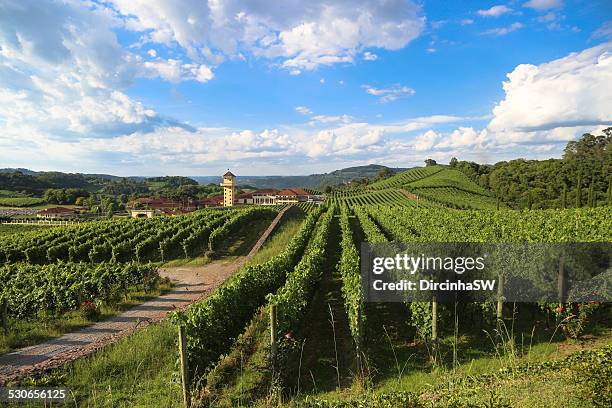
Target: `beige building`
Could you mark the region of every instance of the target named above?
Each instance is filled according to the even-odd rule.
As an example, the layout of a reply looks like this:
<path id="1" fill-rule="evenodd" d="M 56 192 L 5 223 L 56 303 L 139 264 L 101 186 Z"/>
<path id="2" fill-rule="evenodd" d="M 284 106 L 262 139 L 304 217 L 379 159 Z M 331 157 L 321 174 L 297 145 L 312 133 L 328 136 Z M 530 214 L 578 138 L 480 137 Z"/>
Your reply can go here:
<path id="1" fill-rule="evenodd" d="M 223 176 L 223 182 L 220 184 L 223 188 L 223 206 L 233 206 L 236 195 L 236 179 L 235 175 L 228 170 Z"/>
<path id="2" fill-rule="evenodd" d="M 131 217 L 136 218 L 150 218 L 154 216 L 155 214 L 155 210 L 153 209 L 139 209 L 135 210 L 129 210 Z"/>

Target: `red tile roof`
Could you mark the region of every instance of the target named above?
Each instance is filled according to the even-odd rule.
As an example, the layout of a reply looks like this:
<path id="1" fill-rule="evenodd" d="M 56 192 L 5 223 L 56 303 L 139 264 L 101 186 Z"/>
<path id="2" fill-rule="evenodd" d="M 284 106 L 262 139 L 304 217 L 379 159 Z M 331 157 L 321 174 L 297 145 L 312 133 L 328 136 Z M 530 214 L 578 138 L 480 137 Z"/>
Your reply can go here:
<path id="1" fill-rule="evenodd" d="M 206 204 L 211 205 L 218 204 L 222 203 L 224 198 L 223 195 L 219 195 L 211 197 L 205 199 L 204 202 Z"/>
<path id="2" fill-rule="evenodd" d="M 280 196 L 308 196 L 309 194 L 304 190 L 300 188 L 291 188 L 289 189 L 284 189 L 278 192 L 277 195 Z"/>
<path id="3" fill-rule="evenodd" d="M 63 207 L 51 207 L 53 208 L 48 208 L 38 212 L 38 214 L 46 215 L 47 214 L 65 214 L 72 213 L 76 212 L 72 209 L 67 208 Z"/>
<path id="4" fill-rule="evenodd" d="M 224 177 L 236 177 L 235 175 L 228 170 L 223 176 Z"/>
<path id="5" fill-rule="evenodd" d="M 254 195 L 274 195 L 278 193 L 279 191 L 279 190 L 271 188 L 266 188 L 268 189 L 258 189 L 251 193 Z"/>

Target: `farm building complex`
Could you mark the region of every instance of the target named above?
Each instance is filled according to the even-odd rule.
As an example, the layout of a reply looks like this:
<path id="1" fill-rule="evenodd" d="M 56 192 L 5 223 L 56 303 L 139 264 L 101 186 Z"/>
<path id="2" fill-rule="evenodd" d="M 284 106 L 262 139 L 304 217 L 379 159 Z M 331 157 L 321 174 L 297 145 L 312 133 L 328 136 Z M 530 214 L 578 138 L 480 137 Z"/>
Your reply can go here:
<path id="1" fill-rule="evenodd" d="M 294 204 L 305 202 L 322 204 L 325 196 L 307 191 L 301 188 L 288 188 L 282 189 L 266 188 L 238 193 L 236 176 L 228 170 L 222 177 L 223 194 L 199 200 L 193 199 L 188 199 L 180 201 L 163 198 L 144 197 L 135 199 L 128 204 L 128 208 L 132 217 L 151 217 L 155 215 L 175 215 L 194 211 L 202 208 L 215 206 L 252 205 L 271 205 Z"/>

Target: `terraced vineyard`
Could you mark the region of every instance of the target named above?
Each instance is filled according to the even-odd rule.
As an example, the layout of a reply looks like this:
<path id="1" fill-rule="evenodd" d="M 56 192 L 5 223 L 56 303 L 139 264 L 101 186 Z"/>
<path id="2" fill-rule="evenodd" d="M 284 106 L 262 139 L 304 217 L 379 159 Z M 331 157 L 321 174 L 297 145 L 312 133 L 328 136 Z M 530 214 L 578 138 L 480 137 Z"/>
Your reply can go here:
<path id="1" fill-rule="evenodd" d="M 441 166 L 430 166 L 426 167 L 421 167 L 413 168 L 391 177 L 371 184 L 370 187 L 375 189 L 398 188 L 405 186 L 411 183 L 431 176 L 443 170 L 445 168 Z"/>
<path id="2" fill-rule="evenodd" d="M 335 191 L 329 197 L 330 201 L 337 204 L 343 202 L 349 205 L 398 204 L 409 206 L 416 206 L 414 201 L 418 198 L 422 207 L 430 207 L 435 204 L 460 209 L 487 209 L 506 208 L 505 204 L 498 201 L 491 192 L 484 189 L 472 181 L 460 171 L 439 165 L 420 168 L 414 168 L 359 189 L 350 189 Z"/>
<path id="3" fill-rule="evenodd" d="M 404 191 L 396 189 L 372 190 L 342 190 L 334 192 L 328 197 L 328 201 L 336 205 L 344 204 L 349 205 L 371 205 L 382 204 L 397 205 L 411 207 L 415 206 L 430 207 L 434 204 L 425 200 L 418 200 L 412 195 Z"/>
<path id="4" fill-rule="evenodd" d="M 156 261 L 165 261 L 182 257 L 194 256 L 206 249 L 215 250 L 215 242 L 235 225 L 239 225 L 263 217 L 271 217 L 278 212 L 278 208 L 266 207 L 257 207 L 248 209 L 224 211 L 216 210 L 202 210 L 191 215 L 168 218 L 132 219 L 117 221 L 106 221 L 33 232 L 23 234 L 18 237 L 12 236 L 0 240 L 0 258 L 8 263 L 23 262 L 34 264 L 45 264 L 60 261 L 99 263 L 97 262 Z"/>

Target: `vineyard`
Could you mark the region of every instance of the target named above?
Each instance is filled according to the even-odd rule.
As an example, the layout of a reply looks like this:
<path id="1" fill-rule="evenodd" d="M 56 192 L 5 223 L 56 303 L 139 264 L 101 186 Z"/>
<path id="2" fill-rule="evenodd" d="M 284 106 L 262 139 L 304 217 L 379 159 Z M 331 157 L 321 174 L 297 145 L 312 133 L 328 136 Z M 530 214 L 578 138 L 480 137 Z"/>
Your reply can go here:
<path id="1" fill-rule="evenodd" d="M 191 215 L 168 218 L 134 219 L 117 221 L 113 220 L 27 233 L 17 237 L 6 237 L 0 241 L 0 258 L 7 263 L 25 262 L 42 265 L 59 261 L 96 263 L 103 262 L 134 262 L 165 261 L 182 257 L 192 257 L 206 250 L 214 252 L 216 244 L 235 227 L 259 218 L 270 218 L 279 211 L 275 208 L 266 207 L 240 210 L 236 211 L 204 210 Z"/>
<path id="2" fill-rule="evenodd" d="M 415 196 L 401 190 L 385 189 L 383 190 L 370 191 L 364 190 L 343 190 L 334 192 L 328 197 L 328 201 L 334 204 L 338 205 L 343 203 L 350 206 L 357 205 L 375 205 L 379 204 L 390 205 L 395 205 L 411 207 L 419 206 L 426 207 L 430 207 L 435 204 L 426 200 L 417 200 Z"/>
<path id="3" fill-rule="evenodd" d="M 21 234 L 5 235 L 0 242 L 0 257 L 3 261 L 0 271 L 0 304 L 3 308 L 3 325 L 6 332 L 15 331 L 15 324 L 51 317 L 57 319 L 68 312 L 82 309 L 88 305 L 96 311 L 102 306 L 115 307 L 128 299 L 131 293 L 154 293 L 162 281 L 157 271 L 160 263 L 179 258 L 188 259 L 205 256 L 214 258 L 229 236 L 256 220 L 271 220 L 278 212 L 278 207 L 258 207 L 230 210 L 208 209 L 190 215 L 164 218 L 111 220 L 56 228 L 38 230 Z"/>
<path id="4" fill-rule="evenodd" d="M 509 210 L 498 204 L 488 193 L 449 170 L 433 167 L 401 173 L 397 182 L 375 188 L 332 191 L 324 207 L 304 202 L 295 207 L 298 227 L 278 250 L 265 258 L 241 267 L 208 297 L 173 315 L 171 321 L 161 326 L 169 339 L 165 357 L 169 374 L 177 378 L 175 326 L 184 327 L 185 377 L 191 400 L 201 406 L 219 407 L 284 405 L 300 407 L 391 406 L 427 407 L 432 394 L 441 406 L 479 406 L 494 398 L 493 407 L 515 406 L 525 393 L 509 394 L 498 387 L 491 396 L 480 393 L 463 381 L 495 382 L 491 373 L 517 373 L 532 365 L 543 373 L 559 364 L 579 376 L 589 371 L 595 380 L 581 387 L 565 380 L 551 386 L 554 394 L 578 393 L 572 406 L 581 406 L 587 397 L 598 403 L 607 401 L 601 365 L 611 362 L 607 349 L 600 360 L 593 359 L 598 350 L 574 355 L 560 353 L 551 366 L 547 363 L 569 339 L 589 338 L 594 347 L 610 344 L 609 304 L 578 305 L 489 303 L 473 301 L 451 304 L 434 300 L 399 303 L 365 303 L 360 254 L 360 242 L 472 242 L 476 243 L 609 242 L 612 237 L 612 207 L 558 210 Z M 133 289 L 152 291 L 160 282 L 156 265 L 170 260 L 219 255 L 222 246 L 258 219 L 272 219 L 280 209 L 276 207 L 240 207 L 233 209 L 208 209 L 181 217 L 106 221 L 25 233 L 0 240 L 0 253 L 5 264 L 0 268 L 1 299 L 8 302 L 11 318 L 35 319 L 44 314 L 61 315 L 91 300 L 108 304 L 117 303 Z M 174 386 L 163 390 L 146 381 L 141 395 L 124 392 L 125 401 L 168 399 L 180 405 L 180 391 Z M 490 209 L 460 210 L 445 207 L 475 207 Z M 51 380 L 52 385 L 63 385 L 68 380 Z M 94 359 L 95 364 L 110 364 Z"/>
<path id="5" fill-rule="evenodd" d="M 456 357 L 449 357 L 445 338 L 456 330 L 463 336 L 472 336 L 472 325 L 482 330 L 496 331 L 494 305 L 473 303 L 465 305 L 459 311 L 446 304 L 437 304 L 433 310 L 430 302 L 419 302 L 403 305 L 381 304 L 376 306 L 363 301 L 358 243 L 363 240 L 374 243 L 391 241 L 414 242 L 602 242 L 611 240 L 612 209 L 518 211 L 459 211 L 440 208 L 418 208 L 402 205 L 365 205 L 349 206 L 344 203 L 353 196 L 344 196 L 326 209 L 310 212 L 301 229 L 284 251 L 264 264 L 243 269 L 211 298 L 191 308 L 186 314 L 177 316 L 177 321 L 187 326 L 188 361 L 195 365 L 190 373 L 191 383 L 204 386 L 202 403 L 211 406 L 233 406 L 238 400 L 257 405 L 271 398 L 292 399 L 299 385 L 308 397 L 296 399 L 298 406 L 337 406 L 330 402 L 310 398 L 310 394 L 361 381 L 370 381 L 383 385 L 390 369 L 383 363 L 389 344 L 399 350 L 406 349 L 406 339 L 399 334 L 404 330 L 418 340 L 412 350 L 423 358 L 429 353 L 429 357 L 411 368 L 423 370 L 454 358 L 454 364 L 461 364 Z M 339 382 L 323 383 L 310 359 L 302 356 L 304 346 L 315 336 L 323 336 L 316 321 L 325 321 L 325 317 L 313 315 L 319 309 L 317 289 L 332 277 L 323 273 L 326 261 L 335 258 L 329 251 L 333 241 L 339 242 L 340 257 L 336 266 L 343 317 L 338 315 L 327 316 L 335 323 L 346 324 L 346 337 L 338 337 L 342 327 L 334 328 L 334 344 L 341 342 L 349 347 L 352 362 L 349 367 L 336 368 Z M 537 305 L 515 305 L 514 313 L 537 314 L 555 320 L 555 308 L 542 309 Z M 453 319 L 463 321 L 469 318 L 473 323 L 465 327 L 454 326 Z M 593 306 L 591 316 L 601 315 L 606 308 Z M 384 397 L 400 401 L 404 393 Z M 501 335 L 496 341 L 501 348 L 504 341 Z M 491 347 L 480 345 L 480 354 Z M 418 403 L 424 403 L 418 396 L 410 395 Z M 330 350 L 319 350 L 323 356 Z"/>
<path id="6" fill-rule="evenodd" d="M 331 193 L 329 197 L 330 201 L 337 204 L 343 202 L 350 206 L 357 205 L 394 204 L 408 206 L 418 206 L 415 201 L 419 201 L 418 205 L 422 207 L 443 206 L 460 209 L 491 209 L 506 208 L 506 205 L 498 201 L 491 192 L 484 189 L 472 181 L 460 171 L 438 165 L 411 169 L 388 178 L 373 183 L 363 188 L 338 190 Z"/>

